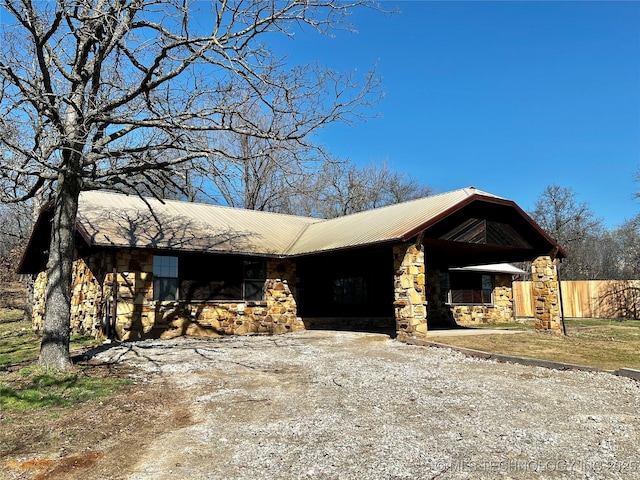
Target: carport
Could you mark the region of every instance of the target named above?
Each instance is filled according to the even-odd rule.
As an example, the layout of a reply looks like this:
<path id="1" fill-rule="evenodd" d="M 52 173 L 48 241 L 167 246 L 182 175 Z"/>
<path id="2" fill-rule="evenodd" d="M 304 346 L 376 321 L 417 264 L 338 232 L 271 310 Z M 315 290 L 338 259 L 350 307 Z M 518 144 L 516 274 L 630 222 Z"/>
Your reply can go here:
<path id="1" fill-rule="evenodd" d="M 374 210 L 311 226 L 316 236 L 307 236 L 308 248 L 314 245 L 313 251 L 296 255 L 298 312 L 308 328 L 321 328 L 375 331 L 395 328 L 398 335 L 424 336 L 430 328 L 456 326 L 443 282 L 448 272 L 463 267 L 531 260 L 538 285 L 537 328 L 559 331 L 560 319 L 556 262 L 565 256 L 563 249 L 521 209 L 514 202 L 469 188 L 436 197 L 430 197 Z M 323 248 L 318 244 L 332 238 L 332 248 Z M 302 241 L 296 248 L 306 248 Z"/>

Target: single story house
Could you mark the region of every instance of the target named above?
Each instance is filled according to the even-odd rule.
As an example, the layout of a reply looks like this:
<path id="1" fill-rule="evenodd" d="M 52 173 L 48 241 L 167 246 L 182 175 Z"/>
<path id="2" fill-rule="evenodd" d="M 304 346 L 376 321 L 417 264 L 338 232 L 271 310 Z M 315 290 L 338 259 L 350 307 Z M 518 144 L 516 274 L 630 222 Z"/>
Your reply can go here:
<path id="1" fill-rule="evenodd" d="M 100 191 L 83 192 L 80 198 L 74 271 L 71 327 L 74 333 L 129 339 L 191 335 L 281 333 L 313 328 L 393 329 L 401 336 L 423 336 L 433 327 L 488 321 L 510 321 L 513 315 L 510 268 L 503 263 L 533 260 L 537 328 L 548 330 L 560 330 L 556 260 L 566 255 L 560 246 L 513 202 L 471 187 L 328 220 L 177 201 L 152 199 Z M 47 253 L 51 224 L 51 209 L 44 209 L 35 227 L 18 271 L 36 276 L 36 301 L 33 318 L 36 330 L 41 328 L 44 316 Z"/>

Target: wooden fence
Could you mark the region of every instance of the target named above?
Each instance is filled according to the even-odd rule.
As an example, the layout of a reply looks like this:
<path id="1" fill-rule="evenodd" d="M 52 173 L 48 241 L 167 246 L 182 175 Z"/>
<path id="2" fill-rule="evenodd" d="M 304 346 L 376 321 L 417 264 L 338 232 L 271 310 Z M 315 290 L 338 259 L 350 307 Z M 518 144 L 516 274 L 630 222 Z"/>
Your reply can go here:
<path id="1" fill-rule="evenodd" d="M 565 317 L 576 318 L 613 318 L 640 319 L 640 280 L 612 280 L 608 281 L 561 281 L 563 307 Z M 516 316 L 521 317 L 530 317 L 534 316 L 533 282 L 524 282 L 518 281 L 513 283 L 513 291 Z"/>

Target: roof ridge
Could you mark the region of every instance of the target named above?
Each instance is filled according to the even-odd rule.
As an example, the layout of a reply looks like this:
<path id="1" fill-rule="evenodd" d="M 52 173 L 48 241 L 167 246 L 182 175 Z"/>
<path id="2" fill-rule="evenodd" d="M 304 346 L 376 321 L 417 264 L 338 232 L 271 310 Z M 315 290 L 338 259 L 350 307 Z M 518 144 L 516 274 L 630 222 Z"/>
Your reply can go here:
<path id="1" fill-rule="evenodd" d="M 460 192 L 464 192 L 469 197 L 473 195 L 479 195 L 494 198 L 503 198 L 484 191 L 476 189 L 477 188 L 472 186 L 457 189 L 452 191 L 442 192 L 435 194 L 395 203 L 356 212 L 350 214 L 327 219 L 325 220 L 329 222 L 339 219 L 342 219 L 369 212 L 377 211 L 411 203 L 434 199 L 447 195 L 455 194 Z"/>

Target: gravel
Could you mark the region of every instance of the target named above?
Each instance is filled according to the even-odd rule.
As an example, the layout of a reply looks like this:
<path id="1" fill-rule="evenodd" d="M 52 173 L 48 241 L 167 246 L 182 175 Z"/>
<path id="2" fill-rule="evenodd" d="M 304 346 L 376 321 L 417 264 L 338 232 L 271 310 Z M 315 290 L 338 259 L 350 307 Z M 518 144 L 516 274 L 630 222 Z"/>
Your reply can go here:
<path id="1" fill-rule="evenodd" d="M 130 478 L 248 479 L 333 478 L 382 479 L 449 478 L 586 478 L 640 478 L 640 383 L 610 374 L 552 370 L 469 358 L 447 349 L 406 345 L 377 334 L 311 331 L 285 335 L 143 341 L 117 345 L 98 355 L 98 359 L 135 365 L 144 371 L 160 372 L 164 381 L 176 382 L 190 399 L 193 425 L 154 438 L 149 449 L 140 452 L 140 461 Z"/>

